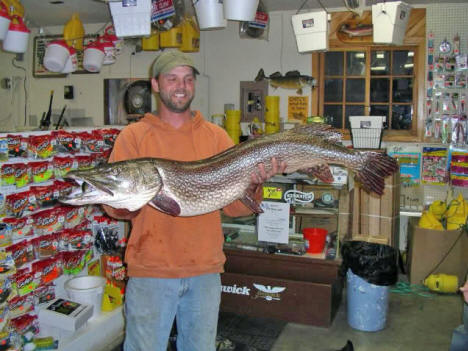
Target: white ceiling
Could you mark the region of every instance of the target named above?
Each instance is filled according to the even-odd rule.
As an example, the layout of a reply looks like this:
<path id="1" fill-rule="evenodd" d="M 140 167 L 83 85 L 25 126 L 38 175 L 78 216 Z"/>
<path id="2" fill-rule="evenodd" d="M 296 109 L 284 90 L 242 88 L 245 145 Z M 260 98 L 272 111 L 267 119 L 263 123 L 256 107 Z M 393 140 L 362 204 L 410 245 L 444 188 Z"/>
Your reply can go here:
<path id="1" fill-rule="evenodd" d="M 25 9 L 25 17 L 29 27 L 41 27 L 59 25 L 64 25 L 70 18 L 72 13 L 78 12 L 83 23 L 103 23 L 111 21 L 110 12 L 106 0 L 63 0 L 59 1 L 53 0 L 20 0 Z M 262 0 L 268 12 L 269 11 L 298 10 L 303 5 L 303 9 L 312 9 L 321 8 L 320 2 L 327 8 L 335 8 L 344 7 L 344 0 L 308 0 L 304 5 L 305 0 Z M 420 4 L 443 3 L 463 3 L 467 0 L 406 0 L 406 2 L 415 5 Z M 193 10 L 192 5 L 192 0 L 184 0 L 186 4 L 186 9 Z M 374 3 L 383 2 L 383 0 L 366 0 L 367 6 Z"/>

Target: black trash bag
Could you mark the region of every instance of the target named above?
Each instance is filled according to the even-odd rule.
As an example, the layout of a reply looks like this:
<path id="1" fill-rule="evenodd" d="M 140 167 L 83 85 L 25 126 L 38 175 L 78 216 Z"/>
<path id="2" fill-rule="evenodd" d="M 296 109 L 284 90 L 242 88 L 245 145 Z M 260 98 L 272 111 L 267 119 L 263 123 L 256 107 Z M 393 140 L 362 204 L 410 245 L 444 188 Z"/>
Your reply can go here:
<path id="1" fill-rule="evenodd" d="M 397 250 L 391 246 L 361 241 L 348 241 L 343 243 L 341 250 L 341 255 L 343 260 L 341 268 L 341 273 L 344 277 L 349 267 L 352 272 L 368 282 L 375 285 L 384 286 L 394 285 L 398 279 Z"/>

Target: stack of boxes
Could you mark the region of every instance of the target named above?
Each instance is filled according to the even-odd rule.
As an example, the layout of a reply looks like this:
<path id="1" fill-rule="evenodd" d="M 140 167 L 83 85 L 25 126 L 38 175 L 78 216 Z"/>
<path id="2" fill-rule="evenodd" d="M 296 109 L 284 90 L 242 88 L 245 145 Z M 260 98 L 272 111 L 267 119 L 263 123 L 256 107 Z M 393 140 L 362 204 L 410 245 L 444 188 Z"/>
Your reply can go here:
<path id="1" fill-rule="evenodd" d="M 381 196 L 364 191 L 357 183 L 350 193 L 352 220 L 351 235 L 353 240 L 359 240 L 384 244 L 397 248 L 398 244 L 400 201 L 400 178 L 399 171 L 385 179 L 385 187 L 384 194 Z"/>

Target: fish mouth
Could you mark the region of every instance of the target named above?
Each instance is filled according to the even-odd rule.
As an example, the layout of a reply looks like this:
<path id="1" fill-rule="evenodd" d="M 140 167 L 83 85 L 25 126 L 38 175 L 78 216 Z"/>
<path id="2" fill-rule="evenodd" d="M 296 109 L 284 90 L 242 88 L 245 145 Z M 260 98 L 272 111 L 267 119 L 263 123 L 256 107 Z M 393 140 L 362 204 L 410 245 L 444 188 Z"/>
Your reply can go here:
<path id="1" fill-rule="evenodd" d="M 64 178 L 76 184 L 70 193 L 60 198 L 59 201 L 66 203 L 71 203 L 76 201 L 80 201 L 93 200 L 99 198 L 105 198 L 114 197 L 114 192 L 109 189 L 104 183 L 97 180 L 90 180 L 79 177 L 74 175 L 71 175 Z"/>

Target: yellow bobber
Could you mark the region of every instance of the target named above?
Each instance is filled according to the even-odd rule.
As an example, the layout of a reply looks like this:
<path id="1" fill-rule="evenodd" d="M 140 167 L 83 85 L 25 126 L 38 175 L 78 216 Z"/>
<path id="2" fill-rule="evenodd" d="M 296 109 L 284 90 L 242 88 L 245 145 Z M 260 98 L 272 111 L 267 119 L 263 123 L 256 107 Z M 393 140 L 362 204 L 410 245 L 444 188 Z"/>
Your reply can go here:
<path id="1" fill-rule="evenodd" d="M 458 291 L 458 278 L 456 275 L 440 274 L 433 274 L 429 276 L 424 280 L 424 285 L 427 286 L 430 290 L 439 292 L 448 293 L 454 293 Z"/>

